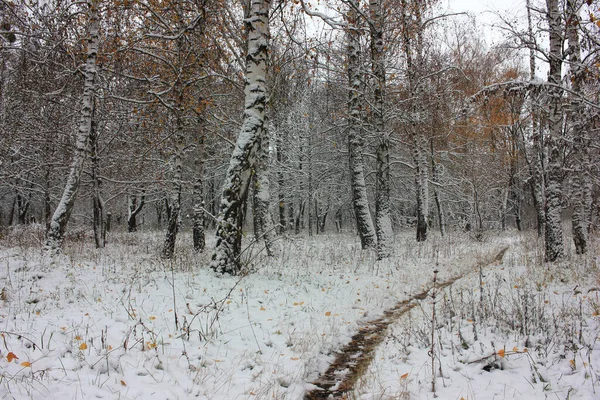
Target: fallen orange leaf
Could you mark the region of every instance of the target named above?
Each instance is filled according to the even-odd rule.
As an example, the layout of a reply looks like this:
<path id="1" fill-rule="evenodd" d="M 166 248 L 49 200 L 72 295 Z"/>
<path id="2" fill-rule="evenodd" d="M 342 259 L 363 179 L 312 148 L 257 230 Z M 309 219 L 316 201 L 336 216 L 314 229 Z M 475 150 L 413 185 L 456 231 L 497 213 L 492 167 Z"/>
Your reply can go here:
<path id="1" fill-rule="evenodd" d="M 18 359 L 18 358 L 13 352 L 9 352 L 7 355 L 7 358 L 8 362 L 12 362 L 14 359 Z"/>
<path id="2" fill-rule="evenodd" d="M 122 386 L 127 386 L 124 380 L 121 380 L 120 382 Z"/>
<path id="3" fill-rule="evenodd" d="M 80 350 L 86 350 L 87 348 L 88 347 L 86 343 L 84 342 L 85 343 L 81 343 L 79 347 Z"/>
<path id="4" fill-rule="evenodd" d="M 330 315 L 331 317 L 331 312 L 329 311 L 325 313 L 325 316 L 329 317 Z"/>
<path id="5" fill-rule="evenodd" d="M 24 363 L 23 361 L 20 365 L 24 367 L 30 367 L 31 365 L 31 363 L 26 361 Z"/>
<path id="6" fill-rule="evenodd" d="M 402 379 L 407 379 L 407 378 L 409 374 L 410 373 L 405 373 L 399 377 Z"/>

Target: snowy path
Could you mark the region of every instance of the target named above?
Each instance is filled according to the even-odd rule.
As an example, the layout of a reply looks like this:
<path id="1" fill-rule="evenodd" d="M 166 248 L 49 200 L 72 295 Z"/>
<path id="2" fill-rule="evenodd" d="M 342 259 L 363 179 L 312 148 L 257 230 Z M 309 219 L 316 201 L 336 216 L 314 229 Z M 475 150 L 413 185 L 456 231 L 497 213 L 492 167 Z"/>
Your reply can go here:
<path id="1" fill-rule="evenodd" d="M 470 272 L 454 277 L 440 283 L 434 284 L 405 300 L 398 302 L 393 308 L 386 310 L 382 316 L 365 324 L 352 338 L 350 342 L 343 348 L 330 366 L 313 384 L 317 387 L 306 394 L 305 400 L 312 400 L 334 398 L 344 398 L 345 393 L 351 393 L 354 389 L 354 385 L 371 363 L 378 345 L 385 339 L 387 330 L 390 325 L 398 320 L 420 302 L 427 298 L 432 290 L 438 291 L 448 287 L 469 273 Z M 502 259 L 509 247 L 504 247 L 492 260 L 484 261 L 482 266 L 486 267 L 496 262 L 501 263 Z"/>

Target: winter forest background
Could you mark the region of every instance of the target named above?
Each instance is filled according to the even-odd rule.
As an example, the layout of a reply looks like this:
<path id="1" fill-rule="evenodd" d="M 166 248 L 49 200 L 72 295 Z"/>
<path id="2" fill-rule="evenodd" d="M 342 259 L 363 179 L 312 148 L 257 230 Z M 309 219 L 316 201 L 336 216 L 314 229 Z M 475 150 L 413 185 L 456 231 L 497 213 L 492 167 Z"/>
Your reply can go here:
<path id="1" fill-rule="evenodd" d="M 536 229 L 545 240 L 546 258 L 552 262 L 565 254 L 561 218 L 571 219 L 577 253 L 586 253 L 588 236 L 598 218 L 597 191 L 599 35 L 598 2 L 581 0 L 528 2 L 525 22 L 497 16 L 504 38 L 493 46 L 486 45 L 480 24 L 461 13 L 445 13 L 445 5 L 435 1 L 345 1 L 314 4 L 300 2 L 120 1 L 1 1 L 0 137 L 0 227 L 37 223 L 45 226 L 48 247 L 59 248 L 65 235 L 93 226 L 96 246 L 103 247 L 111 230 L 166 230 L 163 257 L 172 257 L 177 230 L 192 227 L 196 249 L 203 250 L 205 229 L 216 229 L 220 239 L 212 265 L 234 273 L 238 269 L 242 232 L 254 230 L 257 239 L 276 244 L 275 235 L 357 230 L 364 248 L 376 248 L 381 259 L 391 254 L 393 230 L 414 229 L 416 241 L 425 241 L 430 230 L 463 230 L 479 237 L 489 230 Z M 535 73 L 538 66 L 548 71 L 547 77 Z"/>
<path id="2" fill-rule="evenodd" d="M 10 399 L 68 398 L 171 399 L 314 399 L 335 398 L 380 399 L 599 398 L 600 384 L 599 154 L 600 150 L 600 2 L 596 0 L 523 0 L 514 6 L 517 17 L 504 12 L 494 16 L 494 31 L 442 1 L 396 0 L 271 1 L 267 0 L 0 0 L 0 397 Z"/>

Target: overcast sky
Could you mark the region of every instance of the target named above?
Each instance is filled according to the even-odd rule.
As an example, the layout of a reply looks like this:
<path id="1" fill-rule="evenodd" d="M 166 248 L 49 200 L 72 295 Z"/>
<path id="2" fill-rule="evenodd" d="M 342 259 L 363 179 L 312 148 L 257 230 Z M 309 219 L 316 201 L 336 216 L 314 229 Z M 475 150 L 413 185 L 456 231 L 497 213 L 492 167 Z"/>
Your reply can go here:
<path id="1" fill-rule="evenodd" d="M 447 12 L 460 12 L 464 11 L 474 14 L 484 31 L 488 45 L 492 45 L 497 44 L 503 40 L 503 35 L 500 29 L 493 29 L 493 25 L 502 25 L 497 14 L 499 14 L 510 20 L 518 19 L 522 25 L 526 20 L 526 0 L 441 0 L 442 5 L 447 6 Z M 546 76 L 548 65 L 538 60 L 536 76 Z M 524 58 L 528 58 L 528 54 L 524 53 Z"/>
<path id="2" fill-rule="evenodd" d="M 469 11 L 481 15 L 487 14 L 486 11 L 520 11 L 525 9 L 525 0 L 445 0 L 451 10 L 458 11 Z"/>
<path id="3" fill-rule="evenodd" d="M 526 13 L 526 7 L 525 9 L 526 0 L 442 0 L 441 5 L 448 12 L 468 12 L 475 16 L 481 27 L 485 31 L 486 40 L 489 45 L 493 45 L 502 40 L 502 33 L 491 26 L 501 24 L 498 14 L 508 19 L 521 18 L 523 23 Z"/>

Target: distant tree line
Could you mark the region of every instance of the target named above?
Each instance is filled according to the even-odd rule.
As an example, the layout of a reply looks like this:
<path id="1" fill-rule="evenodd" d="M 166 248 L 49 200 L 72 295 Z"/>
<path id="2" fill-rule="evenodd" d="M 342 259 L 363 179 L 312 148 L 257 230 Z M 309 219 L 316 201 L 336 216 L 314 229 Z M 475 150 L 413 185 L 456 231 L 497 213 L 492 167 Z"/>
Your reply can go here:
<path id="1" fill-rule="evenodd" d="M 381 260 L 394 254 L 394 230 L 414 228 L 416 241 L 426 241 L 431 230 L 463 230 L 480 239 L 487 230 L 535 229 L 544 242 L 546 261 L 557 261 L 565 255 L 563 220 L 570 219 L 576 253 L 586 253 L 599 216 L 598 192 L 600 36 L 600 2 L 588 0 L 527 0 L 527 21 L 500 20 L 506 39 L 493 47 L 486 44 L 479 26 L 464 14 L 444 14 L 437 0 L 338 0 L 316 5 L 299 1 L 272 3 L 268 0 L 104 0 L 68 1 L 4 0 L 0 2 L 0 226 L 4 228 L 36 222 L 46 227 L 45 248 L 60 252 L 69 226 L 90 227 L 97 247 L 105 247 L 108 230 L 163 229 L 162 257 L 172 258 L 180 227 L 191 226 L 195 250 L 204 252 L 206 228 L 217 233 L 211 267 L 235 275 L 242 269 L 242 234 L 248 230 L 269 255 L 278 256 L 278 236 L 304 233 L 315 235 L 329 231 L 358 233 L 363 249 L 373 249 Z M 549 71 L 541 78 L 537 69 Z"/>

